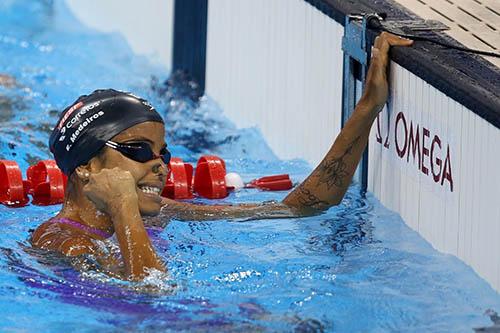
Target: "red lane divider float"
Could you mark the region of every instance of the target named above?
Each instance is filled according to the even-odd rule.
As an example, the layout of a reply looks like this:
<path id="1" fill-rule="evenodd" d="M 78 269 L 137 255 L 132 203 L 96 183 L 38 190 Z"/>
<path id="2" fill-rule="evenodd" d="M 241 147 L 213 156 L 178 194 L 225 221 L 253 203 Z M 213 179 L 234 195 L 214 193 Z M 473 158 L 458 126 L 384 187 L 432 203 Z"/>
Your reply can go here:
<path id="1" fill-rule="evenodd" d="M 36 205 L 48 205 L 59 204 L 63 202 L 65 190 L 67 182 L 67 178 L 61 171 L 53 160 L 44 160 L 28 168 L 27 173 L 28 182 L 30 182 L 30 187 L 29 194 L 31 194 L 33 198 L 32 203 Z"/>
<path id="2" fill-rule="evenodd" d="M 188 199 L 193 198 L 192 182 L 193 172 L 193 168 L 191 164 L 185 163 L 179 158 L 172 157 L 169 166 L 169 173 L 167 181 L 161 195 L 164 197 L 175 199 Z"/>
<path id="3" fill-rule="evenodd" d="M 240 176 L 234 173 L 226 174 L 226 164 L 221 158 L 211 155 L 201 156 L 198 161 L 196 169 L 196 177 L 193 176 L 193 166 L 175 157 L 170 161 L 168 179 L 161 195 L 173 199 L 189 199 L 194 197 L 193 192 L 204 198 L 219 199 L 227 197 L 229 192 L 237 188 L 255 188 L 272 191 L 281 190 L 290 190 L 293 186 L 292 182 L 287 174 L 268 176 L 256 179 L 247 184 L 243 184 Z M 20 207 L 29 204 L 29 195 L 33 198 L 32 203 L 36 205 L 50 205 L 63 203 L 67 182 L 67 178 L 61 171 L 53 160 L 45 160 L 27 168 L 27 180 L 22 180 L 22 173 L 17 163 L 13 161 L 0 160 L 0 203 L 10 207 Z"/>
<path id="4" fill-rule="evenodd" d="M 22 173 L 17 163 L 13 161 L 4 160 L 0 160 L 0 203 L 10 207 L 19 207 L 24 206 L 30 201 L 27 195 L 29 190 L 29 183 L 22 180 Z"/>
<path id="5" fill-rule="evenodd" d="M 268 176 L 253 180 L 249 183 L 244 186 L 247 188 L 256 188 L 264 190 L 273 191 L 288 190 L 292 188 L 293 184 L 288 174 L 282 174 L 280 175 Z"/>
<path id="6" fill-rule="evenodd" d="M 217 156 L 207 155 L 208 156 L 203 156 L 198 160 L 194 182 L 194 191 L 203 197 L 213 199 L 225 198 L 228 194 L 225 180 L 226 170 L 225 162 Z"/>

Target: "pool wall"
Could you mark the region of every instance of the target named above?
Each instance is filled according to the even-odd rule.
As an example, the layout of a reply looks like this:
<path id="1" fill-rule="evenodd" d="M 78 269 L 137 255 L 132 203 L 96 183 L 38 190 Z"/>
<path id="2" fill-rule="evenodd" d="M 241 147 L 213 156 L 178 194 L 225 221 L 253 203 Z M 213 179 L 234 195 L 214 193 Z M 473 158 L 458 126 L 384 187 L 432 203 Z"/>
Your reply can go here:
<path id="1" fill-rule="evenodd" d="M 314 165 L 323 158 L 341 127 L 341 119 L 338 115 L 342 105 L 342 61 L 342 50 L 341 46 L 343 27 L 304 1 L 240 1 L 222 0 L 209 3 L 208 18 L 207 74 L 206 91 L 220 104 L 226 115 L 240 127 L 258 126 L 269 144 L 278 156 L 285 159 L 302 157 Z"/>
<path id="2" fill-rule="evenodd" d="M 400 49 L 392 52 L 390 102 L 372 129 L 368 157 L 368 189 L 387 207 L 399 213 L 407 224 L 422 235 L 438 250 L 455 255 L 471 266 L 498 291 L 500 291 L 500 208 L 499 204 L 500 174 L 497 170 L 500 154 L 500 69 L 480 59 L 426 44 L 419 44 L 410 49 Z M 304 158 L 313 165 L 318 163 L 340 130 L 342 114 L 342 47 L 343 24 L 346 13 L 387 11 L 392 18 L 413 19 L 418 18 L 391 1 L 380 1 L 373 5 L 370 1 L 351 2 L 330 0 L 305 1 L 301 0 L 248 0 L 172 1 L 168 0 L 164 14 L 154 10 L 155 2 L 145 2 L 144 12 L 153 11 L 161 25 L 152 27 L 137 25 L 140 34 L 129 32 L 130 26 L 114 26 L 133 44 L 139 35 L 147 36 L 149 47 L 143 54 L 160 54 L 159 47 L 180 39 L 174 37 L 175 6 L 197 6 L 209 4 L 206 13 L 206 49 L 203 78 L 206 90 L 221 106 L 229 118 L 239 127 L 258 126 L 277 155 L 282 158 Z M 87 1 L 72 0 L 67 3 L 83 22 L 91 21 L 80 8 L 90 7 Z M 140 16 L 143 10 L 133 6 L 131 1 L 121 1 L 123 10 Z M 165 52 L 160 61 L 167 66 L 172 62 L 172 53 Z M 102 30 L 109 31 L 110 18 L 102 14 Z M 170 47 L 189 48 L 193 40 L 188 42 Z M 436 33 L 435 38 L 447 38 Z"/>
<path id="3" fill-rule="evenodd" d="M 497 171 L 500 154 L 500 131 L 495 127 L 456 101 L 450 98 L 401 66 L 393 63 L 392 70 L 393 99 L 390 114 L 386 109 L 379 119 L 380 126 L 373 126 L 369 146 L 369 174 L 368 188 L 386 207 L 399 213 L 405 222 L 424 237 L 438 250 L 455 255 L 471 266 L 498 291 L 500 287 L 499 263 L 500 243 L 500 211 L 498 206 L 500 175 Z"/>

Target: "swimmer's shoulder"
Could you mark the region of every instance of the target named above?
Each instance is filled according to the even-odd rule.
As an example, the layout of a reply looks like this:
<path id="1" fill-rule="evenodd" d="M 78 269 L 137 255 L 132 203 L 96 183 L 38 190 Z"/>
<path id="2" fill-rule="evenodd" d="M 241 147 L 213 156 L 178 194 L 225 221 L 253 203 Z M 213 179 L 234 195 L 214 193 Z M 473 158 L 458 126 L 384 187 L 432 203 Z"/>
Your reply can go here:
<path id="1" fill-rule="evenodd" d="M 30 240 L 32 246 L 47 250 L 56 251 L 68 256 L 75 256 L 85 254 L 93 254 L 95 249 L 95 244 L 92 239 L 92 238 L 77 230 L 69 226 L 49 221 L 46 221 L 37 228 L 33 233 Z"/>

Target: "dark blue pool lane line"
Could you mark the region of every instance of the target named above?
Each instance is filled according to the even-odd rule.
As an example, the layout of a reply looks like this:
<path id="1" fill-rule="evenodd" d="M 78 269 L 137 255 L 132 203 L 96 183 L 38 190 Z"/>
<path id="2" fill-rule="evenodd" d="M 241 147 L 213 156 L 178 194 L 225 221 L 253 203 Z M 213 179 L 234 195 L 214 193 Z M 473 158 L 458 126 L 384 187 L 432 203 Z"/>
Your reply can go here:
<path id="1" fill-rule="evenodd" d="M 394 61 L 445 94 L 466 107 L 496 127 L 500 129 L 500 69 L 478 56 L 444 48 L 430 43 L 417 43 L 411 48 L 398 48 L 391 51 L 391 56 Z M 207 26 L 208 0 L 175 0 L 174 28 L 173 69 L 186 71 L 200 84 L 199 95 L 203 95 L 205 88 L 206 58 L 207 40 Z M 419 17 L 389 0 L 380 0 L 376 2 L 369 0 L 348 1 L 344 0 L 303 0 L 344 26 L 346 14 L 359 13 L 386 12 L 390 21 L 420 19 Z M 426 36 L 445 42 L 458 43 L 443 33 L 434 32 L 425 32 Z M 367 37 L 373 40 L 378 34 L 374 31 L 369 31 Z"/>
<path id="2" fill-rule="evenodd" d="M 199 96 L 203 96 L 205 89 L 206 59 L 207 27 L 207 22 L 208 0 L 176 0 L 174 6 L 174 20 L 173 53 L 173 62 L 172 67 L 174 71 L 181 71 L 186 72 L 199 83 L 198 92 Z"/>

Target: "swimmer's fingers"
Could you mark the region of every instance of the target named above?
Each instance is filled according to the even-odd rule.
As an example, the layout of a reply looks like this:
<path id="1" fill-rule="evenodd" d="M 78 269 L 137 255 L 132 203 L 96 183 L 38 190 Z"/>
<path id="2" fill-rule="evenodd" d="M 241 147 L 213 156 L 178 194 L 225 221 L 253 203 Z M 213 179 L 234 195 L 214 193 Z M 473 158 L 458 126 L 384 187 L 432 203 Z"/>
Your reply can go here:
<path id="1" fill-rule="evenodd" d="M 90 176 L 85 185 L 84 185 L 82 190 L 84 195 L 88 198 L 87 199 L 94 203 L 97 209 L 101 211 L 105 211 L 106 209 L 106 204 L 98 190 L 96 192 L 96 185 L 97 183 L 95 178 L 91 176 Z"/>
<path id="2" fill-rule="evenodd" d="M 388 94 L 387 69 L 389 58 L 388 52 L 391 46 L 408 46 L 412 44 L 411 40 L 404 39 L 394 35 L 384 32 L 375 39 L 371 52 L 371 57 L 370 66 L 367 74 L 364 95 L 370 102 L 377 106 L 374 110 L 380 111 L 387 100 Z"/>
<path id="3" fill-rule="evenodd" d="M 380 49 L 384 51 L 383 46 L 387 41 L 388 44 L 387 49 L 384 50 L 387 51 L 390 46 L 409 46 L 413 44 L 413 40 L 403 38 L 387 32 L 383 32 L 378 36 L 376 37 L 373 46 Z"/>
<path id="4" fill-rule="evenodd" d="M 83 188 L 83 192 L 89 200 L 93 202 L 99 210 L 109 213 L 111 213 L 110 209 L 120 205 L 118 204 L 125 201 L 137 202 L 137 192 L 134 178 L 130 172 L 117 167 L 112 169 L 103 169 L 98 172 L 90 174 L 88 181 Z"/>
<path id="5" fill-rule="evenodd" d="M 413 44 L 413 40 L 403 38 L 386 32 L 382 32 L 379 36 L 376 37 L 373 44 L 373 48 L 380 50 L 382 54 L 387 54 L 391 46 L 410 46 Z"/>
<path id="6" fill-rule="evenodd" d="M 381 65 L 382 67 L 386 67 L 388 63 L 389 58 L 388 53 L 391 46 L 409 46 L 413 44 L 412 40 L 407 39 L 385 32 L 381 32 L 383 33 L 376 37 L 372 49 L 372 62 L 376 62 L 376 65 Z"/>

